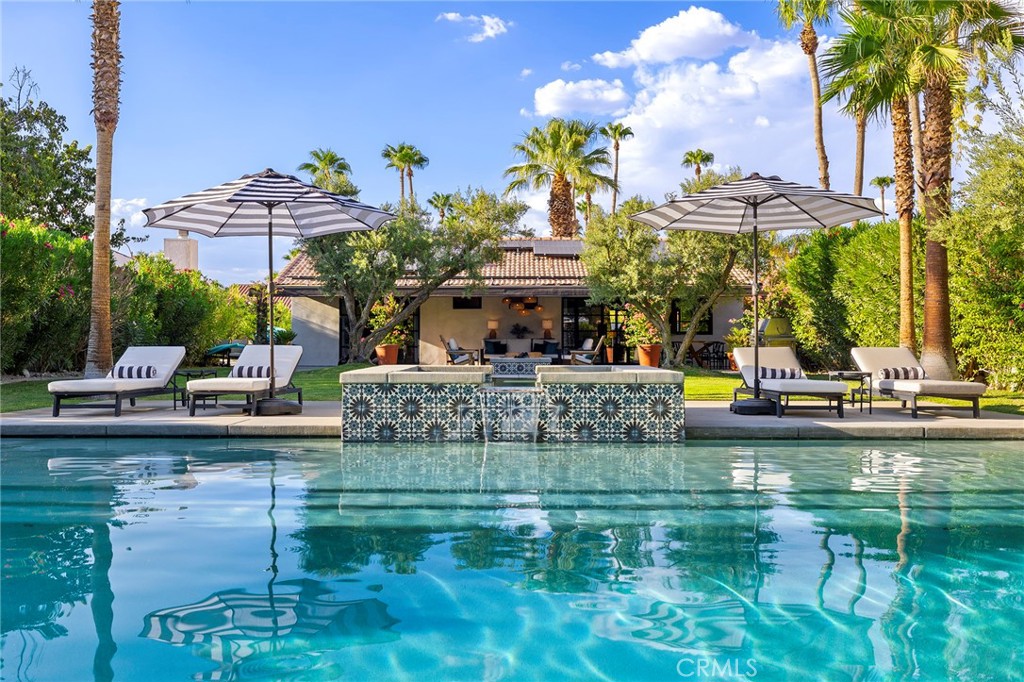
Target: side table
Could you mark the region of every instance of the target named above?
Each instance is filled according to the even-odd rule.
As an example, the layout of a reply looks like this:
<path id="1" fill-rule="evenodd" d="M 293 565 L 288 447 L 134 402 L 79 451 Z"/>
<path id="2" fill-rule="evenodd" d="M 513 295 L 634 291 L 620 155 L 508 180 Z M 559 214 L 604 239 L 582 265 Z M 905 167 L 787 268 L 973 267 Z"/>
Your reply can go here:
<path id="1" fill-rule="evenodd" d="M 177 405 L 178 395 L 180 392 L 180 402 L 182 407 L 187 407 L 188 396 L 187 395 L 187 383 L 190 379 L 194 379 L 210 377 L 216 377 L 218 372 L 214 369 L 201 369 L 180 369 L 175 371 L 173 379 L 175 405 Z M 179 387 L 178 382 L 179 377 L 184 378 L 184 385 Z M 206 398 L 202 398 L 205 404 Z"/>
<path id="2" fill-rule="evenodd" d="M 859 410 L 863 413 L 864 400 L 866 394 L 869 410 L 869 414 L 873 414 L 873 401 L 872 397 L 873 379 L 871 372 L 848 370 L 828 371 L 828 379 L 835 379 L 844 381 L 849 380 L 855 380 L 859 381 L 859 387 L 851 387 L 850 394 L 850 403 L 851 407 L 856 406 L 859 398 Z"/>

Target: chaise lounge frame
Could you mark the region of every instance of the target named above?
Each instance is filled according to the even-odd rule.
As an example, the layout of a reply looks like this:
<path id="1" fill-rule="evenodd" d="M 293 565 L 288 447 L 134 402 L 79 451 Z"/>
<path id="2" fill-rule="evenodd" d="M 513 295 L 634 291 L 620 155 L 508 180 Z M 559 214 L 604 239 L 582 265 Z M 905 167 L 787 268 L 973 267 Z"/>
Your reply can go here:
<path id="1" fill-rule="evenodd" d="M 845 383 L 824 380 L 796 379 L 771 380 L 761 379 L 760 394 L 775 401 L 777 417 L 781 418 L 788 407 L 790 396 L 804 396 L 827 400 L 826 405 L 800 405 L 800 410 L 823 409 L 832 412 L 834 402 L 838 418 L 845 418 L 844 405 L 848 388 Z M 759 347 L 759 366 L 771 368 L 800 368 L 799 362 L 790 347 Z M 743 385 L 733 390 L 733 402 L 739 394 L 754 395 L 754 390 L 742 371 L 745 366 L 752 370 L 753 360 L 753 348 L 733 348 L 735 363 L 740 367 Z M 765 387 L 764 381 L 795 382 L 792 390 L 782 390 Z M 809 387 L 810 384 L 821 384 L 820 389 Z"/>

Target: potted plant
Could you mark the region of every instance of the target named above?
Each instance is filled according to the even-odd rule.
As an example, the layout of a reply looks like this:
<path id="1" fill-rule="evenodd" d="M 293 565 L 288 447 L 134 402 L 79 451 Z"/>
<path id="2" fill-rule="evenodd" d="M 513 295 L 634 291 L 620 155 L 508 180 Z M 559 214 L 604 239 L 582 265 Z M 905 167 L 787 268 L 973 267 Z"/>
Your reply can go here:
<path id="1" fill-rule="evenodd" d="M 636 346 L 638 350 L 638 358 L 641 365 L 655 367 L 660 365 L 662 347 L 661 342 L 661 334 L 640 310 L 630 304 L 626 304 L 626 315 L 621 328 L 626 346 Z"/>
<path id="2" fill-rule="evenodd" d="M 281 329 L 275 329 L 274 338 L 275 344 L 282 345 L 290 345 L 297 336 L 296 332 L 291 329 L 279 328 Z"/>
<path id="3" fill-rule="evenodd" d="M 526 326 L 516 323 L 511 328 L 510 332 L 515 338 L 520 339 L 524 338 L 528 335 L 532 334 L 532 330 Z"/>
<path id="4" fill-rule="evenodd" d="M 380 340 L 375 348 L 379 364 L 397 364 L 399 348 L 407 344 L 410 338 L 408 322 L 403 322 L 396 325 Z M 394 296 L 390 293 L 386 298 L 374 304 L 370 314 L 370 322 L 374 329 L 379 329 L 387 325 L 402 310 L 402 306 Z"/>

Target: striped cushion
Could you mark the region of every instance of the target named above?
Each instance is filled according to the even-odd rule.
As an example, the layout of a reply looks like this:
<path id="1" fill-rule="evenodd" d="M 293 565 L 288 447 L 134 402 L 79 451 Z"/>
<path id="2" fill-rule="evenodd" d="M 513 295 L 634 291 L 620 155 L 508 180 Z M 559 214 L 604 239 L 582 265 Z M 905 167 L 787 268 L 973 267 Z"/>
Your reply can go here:
<path id="1" fill-rule="evenodd" d="M 145 379 L 157 377 L 157 371 L 156 367 L 149 365 L 120 365 L 112 368 L 110 374 L 110 378 L 121 379 Z"/>
<path id="2" fill-rule="evenodd" d="M 895 379 L 905 379 L 917 380 L 926 378 L 923 368 L 919 367 L 893 367 L 891 368 L 880 368 L 877 372 L 877 378 L 884 380 Z"/>
<path id="3" fill-rule="evenodd" d="M 236 365 L 232 370 L 229 376 L 247 378 L 270 378 L 270 367 L 258 365 Z"/>
<path id="4" fill-rule="evenodd" d="M 779 368 L 761 367 L 759 379 L 796 379 L 805 378 L 801 368 Z"/>

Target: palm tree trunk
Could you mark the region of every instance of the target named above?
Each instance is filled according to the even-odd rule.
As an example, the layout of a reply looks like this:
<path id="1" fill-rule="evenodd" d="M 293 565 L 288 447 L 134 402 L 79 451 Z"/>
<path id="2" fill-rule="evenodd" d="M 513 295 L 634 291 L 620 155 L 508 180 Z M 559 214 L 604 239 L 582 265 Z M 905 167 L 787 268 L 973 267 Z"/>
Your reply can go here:
<path id="1" fill-rule="evenodd" d="M 400 178 L 400 206 L 404 206 L 405 202 L 405 169 L 399 165 L 398 170 Z"/>
<path id="2" fill-rule="evenodd" d="M 915 186 L 919 188 L 923 188 L 923 183 L 921 179 L 921 172 L 924 167 L 923 159 L 922 140 L 922 117 L 921 113 L 919 96 L 916 92 L 908 97 L 911 120 L 911 133 L 913 148 L 913 155 Z"/>
<path id="3" fill-rule="evenodd" d="M 821 89 L 818 69 L 815 56 L 818 42 L 815 30 L 811 22 L 806 22 L 801 32 L 801 45 L 807 57 L 812 90 L 814 128 L 815 142 L 819 167 L 819 181 L 822 188 L 826 190 L 830 189 L 829 164 L 824 144 L 821 99 Z"/>
<path id="4" fill-rule="evenodd" d="M 552 230 L 552 237 L 570 238 L 576 236 L 578 229 L 578 223 L 575 216 L 575 207 L 573 201 L 573 189 L 571 184 L 565 176 L 556 174 L 552 180 L 549 198 L 549 220 Z"/>
<path id="5" fill-rule="evenodd" d="M 913 240 L 914 170 L 912 155 L 911 130 L 912 124 L 907 99 L 897 98 L 892 101 L 891 113 L 893 126 L 895 182 L 895 206 L 899 227 L 900 261 L 899 270 L 900 274 L 899 297 L 900 313 L 899 344 L 916 352 L 916 338 L 913 275 Z M 884 190 L 883 186 L 883 203 L 884 207 Z"/>
<path id="6" fill-rule="evenodd" d="M 867 113 L 863 108 L 859 108 L 856 114 L 855 123 L 856 132 L 855 153 L 854 186 L 853 193 L 857 195 L 861 195 L 863 190 L 864 168 L 865 158 L 865 142 L 867 119 Z"/>
<path id="7" fill-rule="evenodd" d="M 410 204 L 415 203 L 413 189 L 413 171 L 411 165 L 406 171 L 408 179 L 409 193 L 409 198 Z"/>
<path id="8" fill-rule="evenodd" d="M 925 88 L 924 102 L 926 115 L 923 142 L 923 169 L 925 218 L 928 229 L 926 245 L 924 321 L 921 363 L 930 378 L 951 379 L 957 376 L 955 357 L 952 349 L 947 248 L 935 236 L 936 225 L 950 213 L 950 202 L 952 131 L 952 105 L 949 82 L 943 77 L 938 76 L 929 81 Z"/>
<path id="9" fill-rule="evenodd" d="M 93 99 L 95 124 L 97 132 L 96 157 L 96 173 L 90 329 L 86 358 L 85 376 L 89 378 L 102 377 L 112 366 L 112 342 L 110 300 L 111 293 L 110 250 L 110 212 L 112 155 L 113 139 L 119 116 L 120 65 L 122 56 L 119 49 L 119 2 L 115 0 L 94 0 L 92 15 Z"/>
<path id="10" fill-rule="evenodd" d="M 614 157 L 613 180 L 614 185 L 612 189 L 611 215 L 614 216 L 616 211 L 618 184 L 619 156 L 619 142 L 616 138 L 613 145 Z"/>

